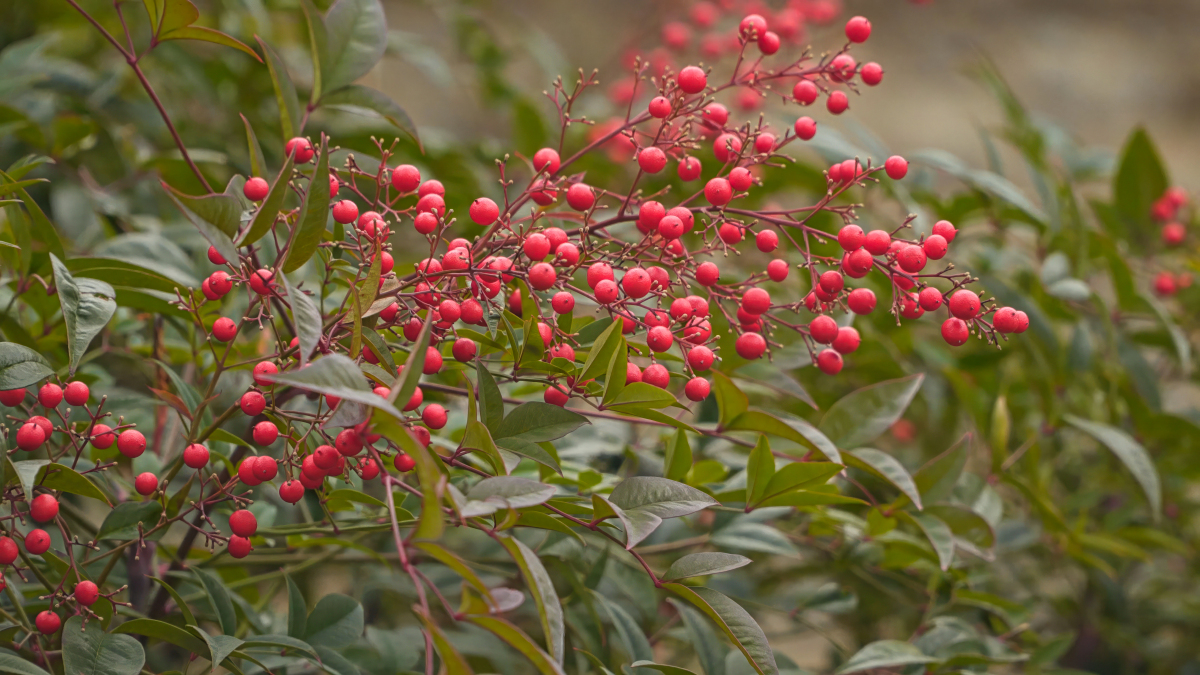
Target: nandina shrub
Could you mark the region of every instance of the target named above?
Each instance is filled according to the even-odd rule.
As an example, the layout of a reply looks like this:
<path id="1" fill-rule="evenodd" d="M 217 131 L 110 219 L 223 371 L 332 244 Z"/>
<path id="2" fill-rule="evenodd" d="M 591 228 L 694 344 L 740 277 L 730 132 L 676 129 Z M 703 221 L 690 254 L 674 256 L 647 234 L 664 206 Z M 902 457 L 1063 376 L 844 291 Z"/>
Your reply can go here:
<path id="1" fill-rule="evenodd" d="M 833 660 L 843 673 L 922 666 L 940 671 L 1055 663 L 1072 643 L 1057 620 L 1028 621 L 1044 600 L 1005 584 L 1036 524 L 1054 532 L 1046 547 L 1103 573 L 1175 540 L 1131 516 L 1067 531 L 1036 462 L 1038 435 L 1060 420 L 1102 442 L 1131 467 L 1157 515 L 1163 491 L 1141 445 L 1082 405 L 1069 418 L 1033 393 L 1063 385 L 1054 332 L 1090 295 L 1068 264 L 1047 256 L 1040 276 L 1046 291 L 994 281 L 1005 304 L 977 288 L 975 275 L 939 261 L 980 247 L 967 223 L 1034 228 L 1057 247 L 1070 245 L 1043 211 L 994 173 L 958 171 L 973 190 L 946 200 L 911 182 L 905 158 L 859 151 L 814 121 L 845 113 L 859 85 L 880 85 L 883 68 L 850 55 L 873 29 L 862 16 L 836 22 L 837 4 L 817 1 L 761 15 L 698 2 L 602 94 L 621 113 L 594 124 L 577 111 L 597 94 L 597 75 L 555 81 L 544 104 L 557 118 L 557 139 L 495 160 L 493 187 L 458 193 L 395 102 L 354 82 L 377 62 L 387 37 L 376 0 L 339 0 L 324 13 L 304 2 L 305 46 L 316 45 L 306 104 L 279 53 L 260 38 L 258 50 L 198 25 L 187 0 L 147 4 L 149 22 L 85 7 L 152 101 L 160 99 L 141 66 L 171 40 L 208 40 L 263 59 L 280 108 L 280 138 L 263 149 L 247 117 L 244 173 L 214 193 L 215 174 L 168 124 L 180 161 L 140 184 L 189 223 L 174 235 L 203 261 L 203 279 L 183 280 L 169 248 L 126 237 L 106 255 L 63 237 L 30 193 L 41 159 L 20 160 L 3 176 L 10 247 L 2 251 L 10 297 L 0 352 L 0 402 L 9 407 L 4 528 L 6 672 L 163 673 L 199 658 L 234 672 L 603 672 L 607 669 L 768 673 L 798 670 L 782 635 L 836 620 Z M 1162 219 L 1164 243 L 1178 246 L 1185 195 L 1167 189 L 1148 139 L 1136 135 L 1121 164 L 1112 223 Z M 344 105 L 374 110 L 414 139 L 340 141 L 312 117 Z M 1049 368 L 1006 386 L 989 379 L 1012 347 Z M 842 47 L 818 58 L 800 47 L 806 16 L 817 40 Z M 829 162 L 817 171 L 790 157 L 811 142 Z M 959 419 L 986 433 L 989 463 Z M 894 197 L 923 216 L 885 216 Z M 769 126 L 759 108 L 790 116 L 787 128 Z M 341 574 L 351 595 L 319 592 Z M 1150 395 L 1142 378 L 1125 407 Z M 787 374 L 809 364 L 820 378 Z M 1149 306 L 1122 296 L 1130 313 Z M 1119 470 L 1102 482 L 1129 485 Z"/>

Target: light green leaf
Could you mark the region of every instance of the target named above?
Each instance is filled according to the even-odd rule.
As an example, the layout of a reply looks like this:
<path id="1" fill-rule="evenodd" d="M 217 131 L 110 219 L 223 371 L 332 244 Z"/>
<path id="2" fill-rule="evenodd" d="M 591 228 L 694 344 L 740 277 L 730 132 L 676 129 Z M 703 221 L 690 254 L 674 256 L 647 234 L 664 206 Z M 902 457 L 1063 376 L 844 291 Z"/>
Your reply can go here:
<path id="1" fill-rule="evenodd" d="M 637 382 L 625 385 L 606 407 L 620 411 L 624 407 L 651 408 L 663 408 L 674 404 L 678 402 L 674 395 L 664 389 L 642 382 Z"/>
<path id="2" fill-rule="evenodd" d="M 67 466 L 60 464 L 51 464 L 42 468 L 39 475 L 43 487 L 86 497 L 110 504 L 104 493 L 92 482 L 86 477 Z"/>
<path id="3" fill-rule="evenodd" d="M 714 391 L 718 405 L 720 425 L 724 427 L 732 423 L 738 416 L 747 411 L 749 403 L 746 394 L 739 389 L 728 376 L 719 371 L 713 371 L 714 381 Z"/>
<path id="4" fill-rule="evenodd" d="M 746 504 L 756 504 L 766 493 L 767 485 L 774 475 L 775 471 L 775 460 L 766 437 L 760 434 L 757 441 L 748 458 L 746 469 Z"/>
<path id="5" fill-rule="evenodd" d="M 188 26 L 164 33 L 158 37 L 160 41 L 175 40 L 192 40 L 203 41 L 233 48 L 253 57 L 257 61 L 262 62 L 262 60 L 249 46 L 226 34 L 210 28 L 199 26 Z"/>
<path id="6" fill-rule="evenodd" d="M 305 368 L 309 358 L 316 349 L 322 336 L 323 319 L 314 301 L 306 294 L 292 286 L 285 275 L 281 275 L 286 294 L 286 301 L 291 306 L 293 323 L 298 340 L 300 368 Z"/>
<path id="7" fill-rule="evenodd" d="M 483 479 L 472 487 L 468 494 L 469 500 L 495 502 L 505 508 L 526 508 L 542 504 L 554 496 L 556 487 L 534 480 L 513 476 L 500 476 Z"/>
<path id="8" fill-rule="evenodd" d="M 522 653 L 535 667 L 543 675 L 563 675 L 562 667 L 551 656 L 541 649 L 522 631 L 514 625 L 503 619 L 497 617 L 472 615 L 466 618 L 466 620 L 491 632 Z"/>
<path id="9" fill-rule="evenodd" d="M 483 362 L 479 361 L 476 368 L 477 372 L 479 402 L 484 423 L 488 430 L 494 432 L 504 418 L 504 405 L 502 395 L 492 374 L 484 367 Z"/>
<path id="10" fill-rule="evenodd" d="M 167 622 L 145 618 L 136 618 L 125 622 L 116 627 L 113 632 L 119 634 L 126 634 L 141 635 L 172 644 L 199 656 L 203 658 L 209 658 L 210 652 L 207 643 L 187 630 Z"/>
<path id="11" fill-rule="evenodd" d="M 674 481 L 683 482 L 692 467 L 693 461 L 692 451 L 686 433 L 682 430 L 677 430 L 671 441 L 667 445 L 666 454 L 664 460 L 664 477 Z"/>
<path id="12" fill-rule="evenodd" d="M 901 511 L 897 513 L 900 517 L 908 519 L 919 527 L 935 552 L 939 561 L 939 565 L 943 571 L 948 570 L 953 562 L 954 552 L 953 533 L 947 524 L 935 516 L 923 513 L 913 514 L 906 511 Z"/>
<path id="13" fill-rule="evenodd" d="M 547 644 L 547 650 L 557 664 L 561 665 L 564 657 L 565 624 L 562 606 L 549 576 L 537 555 L 519 540 L 507 536 L 500 541 L 515 561 L 535 601 Z"/>
<path id="14" fill-rule="evenodd" d="M 723 653 L 725 649 L 721 642 L 709 624 L 699 612 L 675 598 L 668 598 L 667 601 L 679 612 L 697 658 L 705 675 L 725 675 L 724 660 Z"/>
<path id="15" fill-rule="evenodd" d="M 1128 221 L 1138 226 L 1130 229 L 1130 234 L 1137 238 L 1136 231 L 1149 229 L 1151 225 L 1151 212 L 1154 202 L 1161 197 L 1169 185 L 1169 180 L 1157 149 L 1144 128 L 1138 126 L 1131 134 L 1124 145 L 1118 167 L 1113 179 L 1113 192 L 1116 210 Z"/>
<path id="16" fill-rule="evenodd" d="M 260 177 L 265 177 L 267 169 L 264 155 L 261 146 L 253 129 L 249 121 L 244 114 L 238 113 L 244 124 L 247 137 L 247 144 L 250 161 L 251 176 Z"/>

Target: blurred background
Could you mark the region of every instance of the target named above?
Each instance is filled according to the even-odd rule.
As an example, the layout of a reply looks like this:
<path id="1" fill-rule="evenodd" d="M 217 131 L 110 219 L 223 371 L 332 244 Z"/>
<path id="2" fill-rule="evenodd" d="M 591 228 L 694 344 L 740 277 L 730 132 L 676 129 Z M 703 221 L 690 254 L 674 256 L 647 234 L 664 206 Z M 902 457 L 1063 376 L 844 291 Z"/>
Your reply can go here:
<path id="1" fill-rule="evenodd" d="M 1190 37 L 1200 13 L 1200 2 L 1177 0 L 939 0 L 921 4 L 897 0 L 845 0 L 842 15 L 863 14 L 876 26 L 869 42 L 855 50 L 859 60 L 874 60 L 885 66 L 885 82 L 852 103 L 851 111 L 835 121 L 819 110 L 818 121 L 842 127 L 847 119 L 868 127 L 894 151 L 907 152 L 928 147 L 942 148 L 978 167 L 985 163 L 979 128 L 996 126 L 1002 114 L 990 93 L 972 79 L 967 71 L 985 57 L 992 60 L 1026 106 L 1064 128 L 1083 145 L 1096 145 L 1116 151 L 1131 127 L 1144 124 L 1157 141 L 1177 183 L 1193 185 L 1200 170 L 1200 132 L 1194 112 L 1200 101 L 1196 64 L 1200 59 L 1200 44 Z M 474 66 L 467 55 L 480 45 L 464 44 L 463 6 L 511 58 L 501 66 L 516 90 L 532 92 L 547 88 L 553 74 L 596 68 L 607 83 L 615 77 L 623 53 L 631 47 L 657 45 L 659 27 L 667 20 L 686 17 L 688 3 L 645 0 L 611 0 L 583 3 L 542 0 L 460 3 L 393 0 L 387 2 L 390 29 L 413 36 L 404 53 L 388 59 L 373 73 L 374 83 L 404 105 L 422 132 L 436 128 L 462 138 L 506 134 L 509 121 L 491 114 L 474 82 Z M 814 28 L 809 32 L 816 51 L 839 48 L 840 27 Z M 517 34 L 528 40 L 525 45 L 512 43 Z M 1009 177 L 1020 183 L 1020 170 Z"/>

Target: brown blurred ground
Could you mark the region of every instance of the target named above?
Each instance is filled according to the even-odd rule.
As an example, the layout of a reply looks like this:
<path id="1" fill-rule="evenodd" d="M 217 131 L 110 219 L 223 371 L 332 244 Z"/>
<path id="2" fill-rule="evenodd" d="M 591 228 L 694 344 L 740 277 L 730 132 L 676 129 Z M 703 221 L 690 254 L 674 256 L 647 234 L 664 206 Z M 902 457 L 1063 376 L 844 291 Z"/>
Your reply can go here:
<path id="1" fill-rule="evenodd" d="M 997 122 L 999 111 L 987 93 L 963 72 L 982 55 L 990 56 L 1027 106 L 1046 115 L 1085 143 L 1117 148 L 1132 125 L 1145 124 L 1161 147 L 1175 181 L 1193 189 L 1200 178 L 1200 126 L 1194 108 L 1200 101 L 1200 43 L 1192 35 L 1200 17 L 1200 0 L 936 0 L 924 7 L 901 0 L 846 0 L 845 15 L 863 13 L 875 24 L 871 41 L 856 50 L 860 60 L 877 60 L 887 69 L 884 84 L 854 102 L 849 116 L 873 129 L 893 151 L 904 152 L 927 147 L 943 148 L 979 165 L 983 162 L 977 128 Z M 641 31 L 656 31 L 662 15 L 682 15 L 687 3 L 663 0 L 605 0 L 601 1 L 513 0 L 472 3 L 471 10 L 515 56 L 504 72 L 515 88 L 533 94 L 548 87 L 550 71 L 600 67 L 602 75 L 614 73 L 619 52 Z M 389 27 L 411 33 L 449 65 L 441 84 L 407 60 L 391 59 L 372 77 L 410 111 L 422 132 L 436 128 L 461 136 L 504 136 L 508 125 L 479 104 L 472 70 L 455 46 L 451 25 L 459 4 L 440 1 L 389 0 Z M 835 45 L 832 27 L 816 34 L 820 49 Z"/>

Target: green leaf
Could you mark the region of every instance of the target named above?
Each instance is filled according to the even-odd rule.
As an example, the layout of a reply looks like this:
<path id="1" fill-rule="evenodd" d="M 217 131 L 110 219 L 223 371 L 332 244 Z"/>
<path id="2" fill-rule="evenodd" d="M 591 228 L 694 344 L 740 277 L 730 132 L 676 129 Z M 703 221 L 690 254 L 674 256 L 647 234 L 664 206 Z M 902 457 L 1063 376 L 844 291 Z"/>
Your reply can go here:
<path id="1" fill-rule="evenodd" d="M 373 258 L 367 274 L 358 284 L 352 296 L 352 308 L 353 324 L 351 338 L 350 354 L 360 354 L 362 335 L 362 320 L 365 312 L 372 304 L 379 288 L 379 281 L 381 273 L 382 255 L 376 254 Z"/>
<path id="2" fill-rule="evenodd" d="M 882 640 L 868 644 L 855 654 L 835 672 L 835 675 L 842 675 L 876 669 L 897 669 L 911 665 L 936 663 L 939 659 L 924 654 L 914 645 L 896 640 Z"/>
<path id="3" fill-rule="evenodd" d="M 564 649 L 565 630 L 563 609 L 552 582 L 538 556 L 522 542 L 509 536 L 499 541 L 514 559 L 536 603 L 547 646 L 547 650 L 557 664 L 561 665 L 565 654 Z"/>
<path id="4" fill-rule="evenodd" d="M 737 569 L 751 563 L 751 559 L 739 555 L 720 552 L 700 552 L 686 555 L 674 561 L 660 580 L 671 581 L 692 577 L 716 574 Z"/>
<path id="5" fill-rule="evenodd" d="M 746 469 L 746 504 L 756 504 L 766 493 L 767 484 L 775 474 L 775 460 L 766 437 L 760 434 L 757 441 L 748 458 Z"/>
<path id="6" fill-rule="evenodd" d="M 664 673 L 664 675 L 696 675 L 693 671 L 680 667 L 656 663 L 649 661 L 637 661 L 629 665 L 632 668 L 649 668 Z"/>
<path id="7" fill-rule="evenodd" d="M 472 420 L 467 423 L 467 428 L 460 445 L 464 449 L 481 451 L 491 464 L 496 474 L 507 474 L 509 471 L 504 459 L 486 426 L 476 420 Z M 522 446 L 537 447 L 531 444 L 522 444 Z"/>
<path id="8" fill-rule="evenodd" d="M 236 236 L 240 221 L 242 209 L 241 204 L 237 198 L 228 194 L 212 194 L 199 197 L 195 197 L 182 193 L 164 182 L 163 186 L 169 193 L 174 201 L 180 204 L 189 212 L 219 231 L 231 240 Z"/>
<path id="9" fill-rule="evenodd" d="M 37 383 L 53 374 L 54 371 L 44 357 L 37 352 L 25 346 L 10 342 L 0 342 L 0 390 L 21 389 Z"/>
<path id="10" fill-rule="evenodd" d="M 621 332 L 622 322 L 618 321 L 609 323 L 603 331 L 594 340 L 577 380 L 582 381 L 595 378 L 607 373 L 608 366 L 612 361 L 613 355 L 624 342 L 624 338 Z M 585 344 L 582 330 L 580 336 L 580 343 Z M 600 322 L 595 322 L 584 328 L 590 328 Z"/>
<path id="11" fill-rule="evenodd" d="M 421 331 L 392 387 L 388 400 L 394 403 L 399 402 L 401 407 L 409 400 L 416 389 L 422 374 L 432 329 L 432 313 L 426 317 Z"/>
<path id="12" fill-rule="evenodd" d="M 602 520 L 615 517 L 622 522 L 626 536 L 625 550 L 630 550 L 655 531 L 662 523 L 662 518 L 648 511 L 639 509 L 633 509 L 627 512 L 614 504 L 602 495 L 598 494 L 592 494 L 593 516 L 595 520 Z"/>
<path id="13" fill-rule="evenodd" d="M 677 430 L 671 441 L 667 445 L 664 461 L 664 477 L 674 481 L 683 482 L 693 465 L 693 455 L 687 435 L 683 430 Z"/>
<path id="14" fill-rule="evenodd" d="M 416 612 L 418 618 L 422 623 L 426 632 L 431 638 L 441 662 L 442 671 L 443 675 L 472 675 L 473 672 L 466 660 L 454 647 L 445 635 L 429 617 L 424 612 Z"/>
<path id="15" fill-rule="evenodd" d="M 635 619 L 622 607 L 604 595 L 594 594 L 604 608 L 617 632 L 619 640 L 628 656 L 634 661 L 653 659 L 653 650 L 647 638 Z"/>
<path id="16" fill-rule="evenodd" d="M 1159 519 L 1162 509 L 1162 490 L 1160 480 L 1153 462 L 1145 448 L 1122 430 L 1102 423 L 1088 421 L 1072 415 L 1064 415 L 1065 421 L 1096 439 L 1115 454 L 1133 475 L 1147 496 L 1155 521 Z"/>
<path id="17" fill-rule="evenodd" d="M 280 115 L 283 139 L 286 141 L 303 133 L 300 105 L 296 90 L 285 63 L 273 47 L 260 37 L 256 35 L 256 39 L 259 43 L 266 57 L 266 62 L 271 78 Z"/>
<path id="18" fill-rule="evenodd" d="M 842 465 L 835 464 L 830 462 L 793 462 L 783 466 L 774 472 L 761 495 L 763 501 L 803 488 L 811 488 L 823 486 L 843 469 Z"/>
<path id="19" fill-rule="evenodd" d="M 238 260 L 237 248 L 231 239 L 232 235 L 227 233 L 193 211 L 178 198 L 174 189 L 164 182 L 160 181 L 164 191 L 175 205 L 185 217 L 226 261 L 234 261 Z M 234 233 L 236 233 L 236 223 L 234 223 Z"/>
<path id="20" fill-rule="evenodd" d="M 476 367 L 477 375 L 479 402 L 484 423 L 488 430 L 494 432 L 501 423 L 504 417 L 504 408 L 503 397 L 493 376 L 484 366 L 482 361 L 477 361 Z"/>
<path id="21" fill-rule="evenodd" d="M 556 660 L 540 648 L 522 631 L 514 625 L 503 619 L 497 617 L 473 615 L 466 618 L 466 620 L 491 632 L 520 652 L 534 665 L 537 671 L 543 675 L 563 675 L 564 671 Z"/>
<path id="22" fill-rule="evenodd" d="M 272 378 L 274 382 L 324 394 L 330 394 L 346 399 L 360 401 L 374 406 L 379 402 L 386 402 L 372 392 L 361 370 L 355 362 L 344 355 L 334 353 L 313 361 L 306 369 L 280 373 Z"/>
<path id="23" fill-rule="evenodd" d="M 228 590 L 221 580 L 211 572 L 196 568 L 191 569 L 204 589 L 216 616 L 218 624 L 225 635 L 234 635 L 237 627 L 237 622 L 232 601 Z"/>
<path id="24" fill-rule="evenodd" d="M 634 476 L 626 479 L 616 486 L 609 497 L 610 501 L 627 512 L 636 509 L 641 509 L 665 519 L 685 516 L 717 504 L 717 501 L 707 494 L 685 484 L 664 478 L 645 476 Z"/>
<path id="25" fill-rule="evenodd" d="M 99 257 L 95 258 L 72 258 L 63 262 L 73 276 L 90 278 L 106 282 L 115 286 L 173 294 L 178 290 L 184 290 L 188 284 L 137 264 L 119 259 Z M 194 278 L 187 281 L 195 282 Z"/>
<path id="26" fill-rule="evenodd" d="M 1146 240 L 1146 236 L 1137 234 L 1139 230 L 1148 230 L 1152 224 L 1151 211 L 1155 201 L 1161 198 L 1170 183 L 1158 152 L 1144 128 L 1138 127 L 1131 134 L 1125 143 L 1113 182 L 1113 192 L 1116 210 L 1128 221 L 1138 226 L 1129 230 L 1132 238 Z"/>
<path id="27" fill-rule="evenodd" d="M 627 385 L 620 389 L 618 394 L 605 407 L 619 411 L 623 408 L 647 408 L 656 409 L 670 406 L 678 402 L 674 395 L 664 389 L 642 382 L 636 382 Z"/>
<path id="28" fill-rule="evenodd" d="M 541 402 L 528 402 L 520 405 L 511 411 L 493 431 L 493 437 L 499 444 L 502 439 L 512 438 L 532 443 L 551 441 L 565 436 L 584 424 L 589 424 L 587 418 L 580 414 L 554 405 Z"/>
<path id="29" fill-rule="evenodd" d="M 918 509 L 922 508 L 921 496 L 912 477 L 902 464 L 892 456 L 878 450 L 870 448 L 859 448 L 853 451 L 847 450 L 843 452 L 847 460 L 847 465 L 869 472 L 892 485 L 912 501 Z"/>
<path id="30" fill-rule="evenodd" d="M 690 587 L 669 581 L 664 587 L 685 599 L 710 618 L 725 634 L 745 656 L 751 665 L 759 675 L 779 675 L 773 652 L 762 629 L 748 612 L 735 602 L 722 594 L 704 587 Z"/>
<path id="31" fill-rule="evenodd" d="M 467 496 L 473 501 L 488 501 L 497 503 L 503 508 L 526 508 L 542 504 L 554 496 L 556 489 L 553 485 L 548 485 L 539 481 L 513 476 L 500 476 L 483 479 L 472 487 Z"/>
<path id="32" fill-rule="evenodd" d="M 733 382 L 730 378 L 720 371 L 713 371 L 714 379 L 714 389 L 719 411 L 720 426 L 724 427 L 730 424 L 740 415 L 748 410 L 748 397 Z"/>
<path id="33" fill-rule="evenodd" d="M 262 59 L 248 46 L 236 39 L 224 33 L 210 28 L 199 26 L 187 26 L 159 35 L 159 41 L 176 40 L 192 40 L 203 41 L 233 48 L 253 57 L 257 61 L 261 63 Z"/>
<path id="34" fill-rule="evenodd" d="M 114 629 L 113 633 L 141 635 L 172 644 L 207 659 L 210 653 L 207 643 L 190 632 L 173 624 L 157 620 L 145 618 L 135 618 L 121 624 Z"/>
<path id="35" fill-rule="evenodd" d="M 357 490 L 346 488 L 331 491 L 325 498 L 329 500 L 343 500 L 381 508 L 386 508 L 386 504 L 382 501 L 372 496 Z"/>
<path id="36" fill-rule="evenodd" d="M 419 142 L 416 127 L 406 111 L 385 94 L 375 89 L 356 84 L 352 84 L 323 95 L 320 100 L 320 105 L 349 111 L 359 114 L 376 114 L 408 135 Z"/>
<path id="37" fill-rule="evenodd" d="M 897 515 L 907 519 L 917 525 L 931 545 L 937 556 L 939 565 L 943 571 L 948 570 L 953 562 L 954 552 L 953 534 L 948 525 L 943 521 L 935 516 L 923 513 L 913 514 L 901 510 Z"/>
<path id="38" fill-rule="evenodd" d="M 68 619 L 62 630 L 62 654 L 64 671 L 73 675 L 138 675 L 145 662 L 145 653 L 140 643 L 126 635 L 105 633 L 96 623 L 84 631 L 82 618 L 76 616 Z"/>
<path id="39" fill-rule="evenodd" d="M 339 653 L 331 648 L 322 645 L 314 648 L 320 660 L 321 669 L 331 675 L 360 675 L 361 671 L 357 666 Z"/>
<path id="40" fill-rule="evenodd" d="M 281 275 L 286 294 L 286 301 L 291 306 L 293 323 L 298 342 L 300 368 L 305 368 L 310 357 L 316 349 L 323 333 L 323 318 L 314 301 L 308 295 L 292 286 L 285 275 Z"/>
<path id="41" fill-rule="evenodd" d="M 330 193 L 328 189 L 329 163 L 328 138 L 322 133 L 317 163 L 312 174 L 300 208 L 300 220 L 294 229 L 286 259 L 282 266 L 283 273 L 290 273 L 298 269 L 315 254 L 324 236 L 329 216 Z"/>
<path id="42" fill-rule="evenodd" d="M 0 673 L 10 673 L 13 675 L 51 675 L 46 671 L 31 663 L 27 660 L 14 654 L 8 653 L 0 652 Z"/>
<path id="43" fill-rule="evenodd" d="M 247 139 L 248 152 L 250 160 L 251 176 L 258 177 L 263 177 L 266 175 L 267 167 L 261 146 L 253 129 L 249 121 L 244 114 L 239 113 L 245 128 Z"/>
<path id="44" fill-rule="evenodd" d="M 363 607 L 354 599 L 342 594 L 330 594 L 320 599 L 307 618 L 307 631 L 305 641 L 314 646 L 325 646 L 335 649 L 339 649 L 353 642 L 363 635 L 364 627 Z"/>
<path id="45" fill-rule="evenodd" d="M 60 464 L 51 464 L 42 468 L 39 474 L 42 486 L 51 489 L 78 495 L 100 501 L 106 504 L 110 504 L 109 500 L 99 488 L 86 477 L 67 466 Z"/>
<path id="46" fill-rule="evenodd" d="M 674 598 L 666 599 L 676 610 L 680 615 L 687 633 L 691 641 L 693 649 L 705 675 L 725 675 L 724 660 L 724 647 L 710 625 L 698 611 Z"/>
<path id="47" fill-rule="evenodd" d="M 66 331 L 69 357 L 69 372 L 73 374 L 92 340 L 105 326 L 116 311 L 115 292 L 109 284 L 93 279 L 82 278 L 77 281 L 58 258 L 51 253 L 50 258 Z"/>
<path id="48" fill-rule="evenodd" d="M 983 548 L 991 548 L 995 543 L 995 533 L 993 527 L 983 516 L 967 507 L 953 504 L 927 504 L 923 513 L 935 517 L 944 522 L 955 536 L 966 540 Z"/>
<path id="49" fill-rule="evenodd" d="M 452 569 L 481 594 L 487 598 L 491 606 L 495 607 L 497 603 L 490 589 L 487 585 L 469 565 L 466 561 L 436 542 L 419 541 L 414 543 L 414 547 L 419 549 L 432 558 Z"/>
<path id="50" fill-rule="evenodd" d="M 243 649 L 261 648 L 265 647 L 277 652 L 281 650 L 292 650 L 304 653 L 314 659 L 319 659 L 318 652 L 313 647 L 303 640 L 290 636 L 269 634 L 249 636 L 242 645 Z"/>
<path id="51" fill-rule="evenodd" d="M 189 626 L 185 629 L 203 639 L 208 646 L 211 657 L 210 672 L 214 672 L 217 668 L 226 658 L 243 644 L 242 639 L 227 635 L 210 635 L 197 626 Z"/>
<path id="52" fill-rule="evenodd" d="M 288 636 L 299 639 L 307 635 L 307 605 L 299 588 L 290 576 L 285 575 L 288 591 L 288 601 L 287 632 Z"/>
<path id="53" fill-rule="evenodd" d="M 197 625 L 196 619 L 190 608 L 180 595 L 177 590 L 173 587 L 165 580 L 159 577 L 151 576 L 149 578 L 159 584 L 171 597 L 182 615 L 185 625 Z"/>
<path id="54" fill-rule="evenodd" d="M 924 374 L 918 374 L 882 382 L 859 389 L 838 400 L 828 411 L 819 425 L 820 430 L 840 448 L 852 448 L 871 442 L 887 430 L 905 411 L 923 383 Z"/>
<path id="55" fill-rule="evenodd" d="M 125 502 L 117 505 L 104 519 L 95 538 L 98 541 L 107 539 L 120 540 L 129 540 L 138 538 L 138 527 L 140 523 L 143 532 L 147 531 L 157 523 L 163 508 L 161 503 L 153 501 L 151 502 Z"/>
<path id="56" fill-rule="evenodd" d="M 973 436 L 969 431 L 946 451 L 932 459 L 918 470 L 913 476 L 914 482 L 923 499 L 927 502 L 941 501 L 949 497 L 960 477 L 968 459 Z"/>
<path id="57" fill-rule="evenodd" d="M 325 15 L 324 24 L 327 37 L 325 60 L 322 64 L 321 85 L 322 94 L 334 91 L 351 84 L 368 73 L 383 56 L 387 45 L 387 22 L 382 5 L 378 0 L 337 0 Z"/>
<path id="58" fill-rule="evenodd" d="M 278 218 L 288 192 L 288 186 L 293 173 L 294 159 L 293 155 L 288 155 L 285 159 L 283 166 L 272 184 L 267 196 L 260 205 L 239 244 L 243 246 L 253 244 L 271 231 Z"/>

